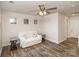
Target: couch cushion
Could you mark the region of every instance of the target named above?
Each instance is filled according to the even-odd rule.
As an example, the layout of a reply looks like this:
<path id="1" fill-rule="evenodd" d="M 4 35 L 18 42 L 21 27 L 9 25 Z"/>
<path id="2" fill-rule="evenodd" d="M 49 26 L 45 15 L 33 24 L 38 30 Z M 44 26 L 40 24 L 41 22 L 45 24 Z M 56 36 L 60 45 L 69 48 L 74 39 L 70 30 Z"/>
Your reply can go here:
<path id="1" fill-rule="evenodd" d="M 29 31 L 27 32 L 21 32 L 20 31 L 19 36 L 27 37 L 25 38 L 36 37 L 37 35 L 37 31 Z"/>

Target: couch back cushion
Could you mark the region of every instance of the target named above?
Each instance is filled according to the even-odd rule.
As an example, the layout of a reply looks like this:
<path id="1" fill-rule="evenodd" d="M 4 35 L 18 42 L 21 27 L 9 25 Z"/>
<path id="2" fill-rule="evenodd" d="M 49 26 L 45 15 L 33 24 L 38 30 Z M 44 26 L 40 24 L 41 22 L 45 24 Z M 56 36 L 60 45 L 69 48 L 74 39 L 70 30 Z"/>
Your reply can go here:
<path id="1" fill-rule="evenodd" d="M 27 37 L 28 38 L 34 36 L 32 35 L 37 35 L 37 31 L 29 31 L 27 32 L 19 32 L 19 36 Z"/>

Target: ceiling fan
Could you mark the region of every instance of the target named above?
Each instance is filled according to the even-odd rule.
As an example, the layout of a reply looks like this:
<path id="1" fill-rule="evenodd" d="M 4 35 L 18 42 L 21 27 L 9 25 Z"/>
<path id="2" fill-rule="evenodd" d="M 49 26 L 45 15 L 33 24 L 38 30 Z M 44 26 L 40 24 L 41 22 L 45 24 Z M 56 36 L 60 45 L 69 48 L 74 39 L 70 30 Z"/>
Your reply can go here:
<path id="1" fill-rule="evenodd" d="M 46 9 L 44 5 L 38 5 L 39 9 L 39 12 L 37 14 L 41 16 L 51 13 L 53 13 L 50 11 L 54 10 L 58 10 L 57 9 L 56 7 L 52 8 Z"/>

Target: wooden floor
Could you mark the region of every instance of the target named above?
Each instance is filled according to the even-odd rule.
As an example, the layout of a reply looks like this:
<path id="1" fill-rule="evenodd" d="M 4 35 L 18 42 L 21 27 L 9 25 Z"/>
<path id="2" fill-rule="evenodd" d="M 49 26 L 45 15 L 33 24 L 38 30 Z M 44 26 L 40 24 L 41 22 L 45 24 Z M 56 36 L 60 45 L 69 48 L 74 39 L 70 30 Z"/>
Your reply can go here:
<path id="1" fill-rule="evenodd" d="M 77 45 L 77 41 L 78 43 L 77 39 L 71 38 L 72 39 L 68 39 L 63 42 L 59 44 L 48 42 L 50 41 L 45 41 L 39 44 L 26 48 L 23 49 L 19 47 L 18 49 L 13 52 L 10 51 L 10 47 L 9 46 L 3 47 L 1 56 L 4 57 L 2 56 L 9 57 L 13 56 L 16 57 L 70 57 L 68 56 L 74 57 L 78 57 L 79 55 L 79 49 Z"/>

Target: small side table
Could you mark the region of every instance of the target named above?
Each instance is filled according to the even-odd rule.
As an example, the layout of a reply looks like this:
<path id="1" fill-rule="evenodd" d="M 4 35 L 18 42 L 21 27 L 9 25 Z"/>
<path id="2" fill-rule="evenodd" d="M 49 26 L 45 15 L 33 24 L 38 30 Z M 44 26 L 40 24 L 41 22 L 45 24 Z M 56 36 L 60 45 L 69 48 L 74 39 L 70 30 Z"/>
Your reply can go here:
<path id="1" fill-rule="evenodd" d="M 45 40 L 46 35 L 44 34 L 42 34 L 42 42 L 46 41 Z"/>
<path id="2" fill-rule="evenodd" d="M 11 56 L 14 56 L 14 50 L 17 50 L 17 43 L 16 45 L 17 40 L 11 40 L 10 43 L 11 43 L 10 46 Z"/>
<path id="3" fill-rule="evenodd" d="M 13 40 L 9 42 L 11 43 L 10 47 L 10 50 L 16 50 L 17 49 L 17 45 L 16 44 L 17 40 Z"/>
<path id="4" fill-rule="evenodd" d="M 37 33 L 42 36 L 42 42 L 45 41 L 46 35 L 47 34 Z"/>

